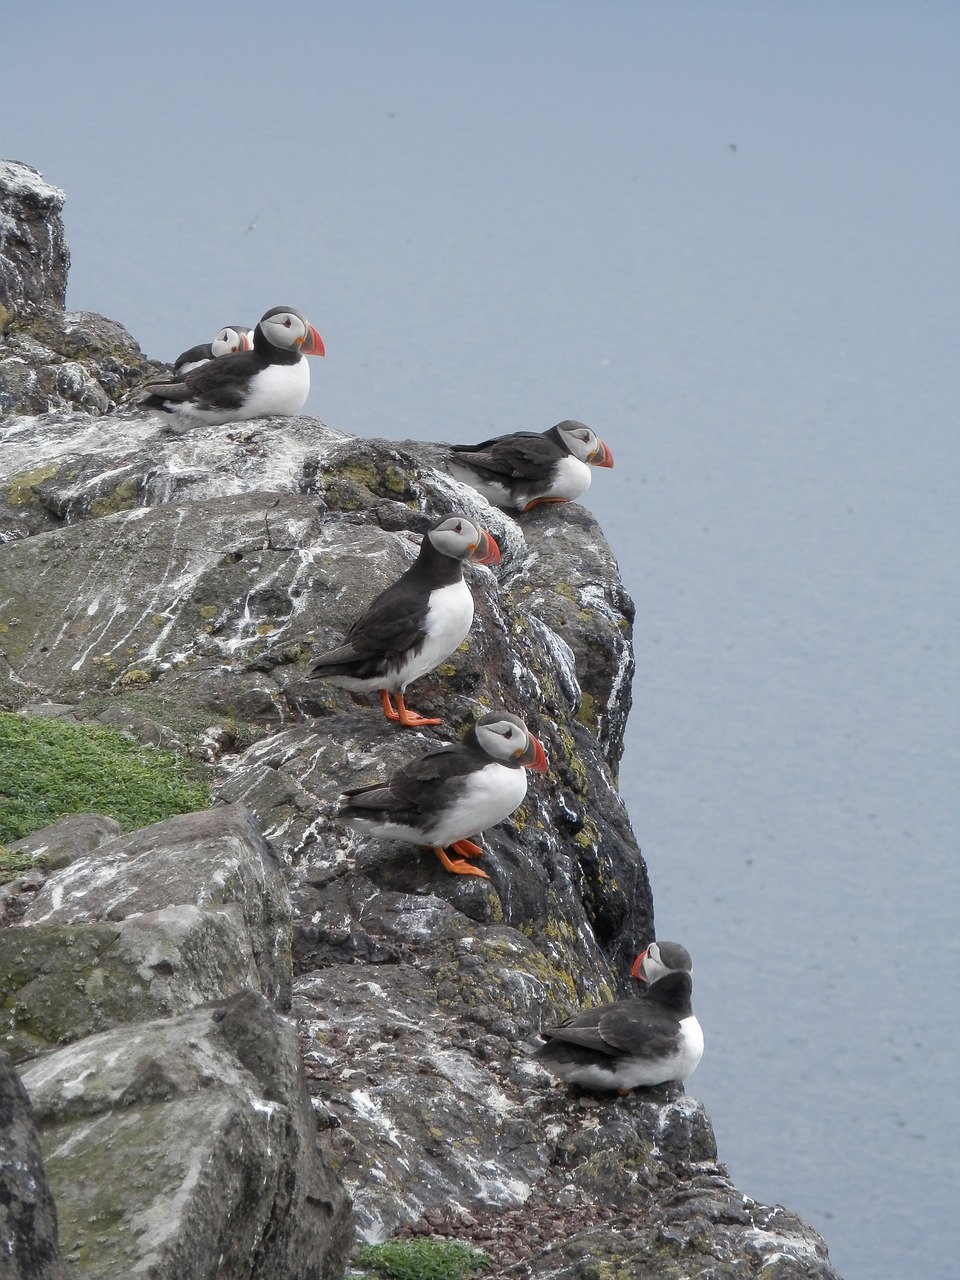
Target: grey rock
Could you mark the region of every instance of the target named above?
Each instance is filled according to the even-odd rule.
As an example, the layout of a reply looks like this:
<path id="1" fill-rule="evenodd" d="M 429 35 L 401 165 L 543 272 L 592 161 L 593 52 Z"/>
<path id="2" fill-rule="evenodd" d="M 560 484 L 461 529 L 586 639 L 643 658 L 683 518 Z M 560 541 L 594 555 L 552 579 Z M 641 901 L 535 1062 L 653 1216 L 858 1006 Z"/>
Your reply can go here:
<path id="1" fill-rule="evenodd" d="M 46 1176 L 37 1129 L 28 1094 L 6 1054 L 0 1051 L 0 1238 L 3 1242 L 2 1274 L 5 1280 L 63 1280 L 64 1270 L 59 1249 L 56 1206 Z"/>
<path id="2" fill-rule="evenodd" d="M 52 870 L 68 865 L 83 855 L 92 853 L 105 843 L 122 835 L 122 828 L 116 820 L 106 815 L 87 813 L 66 816 L 54 823 L 10 844 L 8 848 L 11 852 L 28 853 L 45 869 Z"/>
<path id="3" fill-rule="evenodd" d="M 205 909 L 186 904 L 138 913 L 116 923 L 52 924 L 0 929 L 0 1042 L 15 1061 L 122 1023 L 133 1023 L 182 1012 L 204 1002 L 244 990 L 261 988 L 260 975 L 254 962 L 251 935 L 236 904 Z"/>
<path id="4" fill-rule="evenodd" d="M 296 1035 L 261 996 L 250 991 L 183 1016 L 110 1031 L 40 1057 L 25 1067 L 23 1077 L 40 1123 L 49 1176 L 59 1210 L 62 1248 L 72 1273 L 88 1280 L 205 1280 L 228 1275 L 239 1280 L 273 1280 L 278 1277 L 324 1280 L 339 1279 L 352 1238 L 348 1199 L 338 1178 L 317 1159 L 317 1126 L 304 1086 Z"/>
<path id="5" fill-rule="evenodd" d="M 181 815 L 117 838 L 51 876 L 23 917 L 23 926 L 73 926 L 119 922 L 123 963 L 134 966 L 162 1009 L 194 1003 L 245 985 L 256 986 L 281 1009 L 290 1005 L 290 902 L 279 866 L 247 809 L 240 806 L 222 806 L 206 812 Z"/>
<path id="6" fill-rule="evenodd" d="M 0 160 L 0 306 L 9 312 L 20 309 L 23 305 L 64 307 L 70 260 L 61 213 L 66 198 L 64 192 L 46 183 L 38 171 L 27 165 L 7 160 Z"/>
<path id="7" fill-rule="evenodd" d="M 14 161 L 0 161 L 0 416 L 18 413 L 40 414 L 63 409 L 97 415 L 111 411 L 137 385 L 168 367 L 147 360 L 130 334 L 117 322 L 90 312 L 64 313 L 69 257 L 61 213 L 66 195 L 45 182 L 36 170 Z"/>

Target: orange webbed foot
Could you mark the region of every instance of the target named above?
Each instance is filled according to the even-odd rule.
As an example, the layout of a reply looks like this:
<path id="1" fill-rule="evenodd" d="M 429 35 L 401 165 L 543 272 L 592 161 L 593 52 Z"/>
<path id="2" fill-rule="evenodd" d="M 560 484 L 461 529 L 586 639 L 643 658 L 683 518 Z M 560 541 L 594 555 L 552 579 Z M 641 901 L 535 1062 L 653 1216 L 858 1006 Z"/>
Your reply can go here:
<path id="1" fill-rule="evenodd" d="M 479 857 L 483 855 L 484 851 L 482 847 L 469 839 L 463 839 L 452 843 L 449 847 L 453 850 L 465 857 Z"/>
<path id="2" fill-rule="evenodd" d="M 407 708 L 402 694 L 396 694 L 396 708 L 394 708 L 389 692 L 381 689 L 380 694 L 385 716 L 390 720 L 398 723 L 403 727 L 439 726 L 444 722 L 440 719 L 420 716 L 418 713 Z"/>
<path id="3" fill-rule="evenodd" d="M 472 866 L 464 861 L 455 861 L 450 859 L 445 849 L 437 846 L 434 851 L 447 871 L 455 874 L 476 876 L 482 878 L 489 878 L 486 872 Z M 455 844 L 450 847 L 455 848 Z"/>

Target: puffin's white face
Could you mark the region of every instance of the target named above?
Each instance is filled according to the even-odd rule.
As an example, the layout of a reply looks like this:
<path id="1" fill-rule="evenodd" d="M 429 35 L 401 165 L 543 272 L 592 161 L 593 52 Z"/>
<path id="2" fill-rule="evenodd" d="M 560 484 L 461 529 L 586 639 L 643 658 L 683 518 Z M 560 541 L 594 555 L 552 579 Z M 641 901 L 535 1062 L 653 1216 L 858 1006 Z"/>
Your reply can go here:
<path id="1" fill-rule="evenodd" d="M 489 533 L 469 518 L 460 514 L 451 514 L 440 521 L 426 535 L 433 547 L 439 552 L 455 560 L 471 559 L 479 563 L 489 565 L 499 564 L 501 560 L 499 546 Z"/>
<path id="2" fill-rule="evenodd" d="M 252 344 L 249 337 L 250 330 L 227 326 L 220 330 L 211 345 L 212 355 L 217 358 L 223 355 L 252 349 Z"/>
<path id="3" fill-rule="evenodd" d="M 582 462 L 590 462 L 603 452 L 604 447 L 596 433 L 582 423 L 572 421 L 557 428 L 571 454 Z"/>
<path id="4" fill-rule="evenodd" d="M 523 754 L 527 749 L 531 735 L 522 721 L 517 717 L 505 712 L 489 714 L 478 721 L 476 728 L 477 739 L 487 754 L 496 760 L 510 760 Z"/>
<path id="5" fill-rule="evenodd" d="M 654 942 L 646 950 L 640 968 L 639 976 L 648 984 L 652 984 L 670 972 L 685 971 L 692 973 L 692 963 L 690 955 L 680 944 L 668 942 L 660 943 Z"/>
<path id="6" fill-rule="evenodd" d="M 548 762 L 542 745 L 533 733 L 529 731 L 521 719 L 505 711 L 487 713 L 478 720 L 474 730 L 479 744 L 486 754 L 496 761 L 516 762 L 526 768 L 541 772 L 547 772 Z"/>
<path id="7" fill-rule="evenodd" d="M 294 309 L 275 308 L 266 313 L 260 320 L 260 327 L 268 341 L 277 348 L 290 349 L 302 345 L 308 334 L 310 327 L 305 317 Z"/>
<path id="8" fill-rule="evenodd" d="M 429 532 L 427 536 L 434 547 L 443 554 L 455 559 L 465 559 L 470 555 L 472 550 L 479 546 L 482 532 L 478 526 L 466 516 L 452 515 L 445 518 Z"/>

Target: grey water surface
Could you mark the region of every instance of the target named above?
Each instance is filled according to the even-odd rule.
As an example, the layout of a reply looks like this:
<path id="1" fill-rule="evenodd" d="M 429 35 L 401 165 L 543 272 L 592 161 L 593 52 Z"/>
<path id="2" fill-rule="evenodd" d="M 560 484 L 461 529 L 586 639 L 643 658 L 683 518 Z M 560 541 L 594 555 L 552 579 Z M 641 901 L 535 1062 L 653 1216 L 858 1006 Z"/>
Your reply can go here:
<path id="1" fill-rule="evenodd" d="M 957 1257 L 957 620 L 958 286 L 960 282 L 960 7 L 950 2 L 573 3 L 563 0 L 289 6 L 157 4 L 149 8 L 92 2 L 13 7 L 4 15 L 5 97 L 0 153 L 33 165 L 69 195 L 65 213 L 73 264 L 67 303 L 123 320 L 151 356 L 164 359 L 280 302 L 301 307 L 327 340 L 306 411 L 349 433 L 466 441 L 577 417 L 591 424 L 615 451 L 616 470 L 598 473 L 585 501 L 600 518 L 637 606 L 635 703 L 620 783 L 651 870 L 659 933 L 690 947 L 707 1054 L 687 1088 L 707 1103 L 730 1174 L 748 1195 L 789 1206 L 822 1230 L 845 1280 L 953 1276 Z"/>

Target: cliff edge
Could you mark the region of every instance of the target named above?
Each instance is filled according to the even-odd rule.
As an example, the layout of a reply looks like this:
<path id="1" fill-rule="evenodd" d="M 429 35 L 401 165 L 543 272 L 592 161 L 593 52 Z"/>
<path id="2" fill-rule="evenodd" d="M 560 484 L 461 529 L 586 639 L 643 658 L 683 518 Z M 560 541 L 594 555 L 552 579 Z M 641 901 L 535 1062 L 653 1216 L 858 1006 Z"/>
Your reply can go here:
<path id="1" fill-rule="evenodd" d="M 112 321 L 62 310 L 67 264 L 57 201 L 34 172 L 0 165 L 0 304 L 0 708 L 119 728 L 144 745 L 171 748 L 208 769 L 215 807 L 124 834 L 107 818 L 68 818 L 17 843 L 35 867 L 3 892 L 6 989 L 0 1043 L 16 1061 L 36 1114 L 68 1275 L 188 1277 L 219 1274 L 268 1278 L 341 1276 L 352 1241 L 415 1232 L 473 1240 L 495 1259 L 494 1275 L 568 1279 L 622 1275 L 836 1279 L 821 1238 L 786 1209 L 757 1204 L 729 1182 L 703 1108 L 678 1085 L 612 1098 L 574 1100 L 529 1059 L 541 1026 L 626 991 L 630 961 L 655 934 L 650 882 L 616 784 L 633 675 L 633 607 L 597 522 L 580 506 L 540 509 L 515 522 L 445 474 L 435 445 L 351 438 L 311 418 L 253 420 L 169 437 L 156 417 L 123 406 L 124 391 L 153 367 L 127 335 L 120 351 L 102 345 Z M 464 510 L 495 535 L 503 553 L 499 569 L 468 568 L 477 617 L 468 641 L 415 689 L 417 710 L 444 717 L 444 728 L 407 732 L 385 724 L 378 703 L 304 678 L 310 655 L 336 644 L 361 606 L 408 565 L 428 524 L 450 509 Z M 332 817 L 337 795 L 460 733 L 491 703 L 519 713 L 543 742 L 551 763 L 512 818 L 484 836 L 486 880 L 448 875 L 429 852 L 358 836 Z M 14 250 L 42 239 L 46 258 Z"/>

